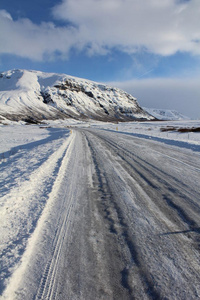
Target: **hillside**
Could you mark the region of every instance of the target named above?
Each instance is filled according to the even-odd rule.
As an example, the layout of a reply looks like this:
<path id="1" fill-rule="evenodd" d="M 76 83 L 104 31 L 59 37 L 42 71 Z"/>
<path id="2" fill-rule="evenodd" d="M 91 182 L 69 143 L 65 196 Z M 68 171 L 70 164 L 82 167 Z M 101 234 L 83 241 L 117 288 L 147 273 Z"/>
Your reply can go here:
<path id="1" fill-rule="evenodd" d="M 153 120 L 154 118 L 141 108 L 138 104 L 136 98 L 119 89 L 90 81 L 73 77 L 63 74 L 46 73 L 37 71 L 19 70 L 11 70 L 0 74 L 0 117 L 17 121 L 22 120 L 32 122 L 36 122 L 47 119 L 61 119 L 70 118 L 82 120 L 86 120 L 90 119 L 104 121 L 123 121 L 146 120 Z"/>

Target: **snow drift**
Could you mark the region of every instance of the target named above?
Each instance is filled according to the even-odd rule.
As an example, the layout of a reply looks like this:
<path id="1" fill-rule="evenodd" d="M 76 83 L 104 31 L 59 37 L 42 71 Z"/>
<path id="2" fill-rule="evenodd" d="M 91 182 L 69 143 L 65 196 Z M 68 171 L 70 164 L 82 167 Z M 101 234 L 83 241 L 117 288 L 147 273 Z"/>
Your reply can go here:
<path id="1" fill-rule="evenodd" d="M 118 121 L 149 120 L 155 119 L 138 105 L 136 98 L 125 92 L 119 89 L 87 80 L 69 76 L 64 74 L 43 73 L 39 71 L 17 70 L 11 70 L 0 74 L 0 118 L 5 118 L 17 121 L 22 120 L 34 123 L 46 119 L 62 119 L 69 118 L 85 120 L 90 119 L 105 121 Z"/>

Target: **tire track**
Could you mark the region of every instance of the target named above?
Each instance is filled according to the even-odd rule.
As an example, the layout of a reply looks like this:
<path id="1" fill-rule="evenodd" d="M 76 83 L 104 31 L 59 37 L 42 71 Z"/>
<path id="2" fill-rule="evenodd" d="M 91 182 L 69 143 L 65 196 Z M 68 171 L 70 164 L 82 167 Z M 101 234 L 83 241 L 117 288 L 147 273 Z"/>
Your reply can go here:
<path id="1" fill-rule="evenodd" d="M 143 299 L 150 300 L 179 299 L 184 300 L 200 298 L 199 272 L 199 262 L 200 256 L 199 249 L 194 247 L 194 241 L 198 241 L 197 237 L 199 230 L 196 207 L 198 209 L 198 189 L 192 191 L 186 182 L 183 186 L 184 191 L 181 190 L 182 177 L 177 179 L 176 173 L 171 173 L 163 167 L 159 168 L 159 163 L 154 165 L 151 160 L 137 149 L 131 148 L 131 141 L 126 145 L 119 135 L 103 133 L 93 130 L 78 129 L 73 133 L 65 153 L 62 157 L 48 201 L 35 230 L 30 238 L 28 247 L 22 258 L 22 268 L 17 270 L 6 299 L 27 300 L 87 300 L 100 300 Z M 15 280 L 20 274 L 20 280 Z"/>
<path id="2" fill-rule="evenodd" d="M 58 203 L 57 194 L 58 194 L 63 181 L 66 169 L 72 149 L 74 140 L 74 136 L 70 136 L 67 140 L 53 155 L 53 160 L 46 160 L 46 168 L 44 169 L 42 174 L 46 174 L 47 171 L 59 161 L 59 165 L 53 181 L 53 185 L 50 192 L 48 194 L 48 200 L 37 223 L 37 225 L 34 231 L 26 243 L 27 246 L 25 252 L 21 253 L 23 254 L 18 267 L 12 276 L 9 284 L 3 295 L 3 299 L 9 299 L 13 297 L 13 299 L 35 299 L 34 295 L 35 291 L 31 291 L 32 287 L 30 287 L 29 293 L 23 288 L 20 286 L 30 286 L 33 280 L 32 275 L 35 271 L 34 268 L 38 268 L 37 263 L 37 253 L 40 248 L 46 253 L 46 257 L 42 257 L 41 261 L 41 265 L 44 269 L 44 273 L 41 280 L 37 298 L 40 299 L 46 299 L 53 289 L 54 280 L 54 276 L 56 273 L 59 255 L 62 247 L 64 233 L 64 226 L 66 230 L 67 228 L 66 224 L 73 206 L 73 198 L 66 209 L 65 206 L 66 198 L 62 198 Z M 67 215 L 60 214 L 59 222 L 56 215 L 52 215 L 52 209 L 54 208 L 63 212 L 63 210 L 67 212 Z M 43 183 L 41 177 L 37 177 L 37 182 Z M 52 216 L 55 223 L 51 224 L 49 217 L 52 218 Z M 52 232 L 55 231 L 55 238 L 52 240 Z M 61 225 L 61 228 L 53 226 L 54 225 Z M 46 241 L 44 244 L 44 233 Z M 15 290 L 22 291 L 24 292 L 18 292 Z M 32 278 L 29 281 L 28 278 Z M 15 296 L 12 296 L 14 292 Z M 44 261 L 46 261 L 45 266 Z M 49 176 L 51 176 L 50 172 Z M 67 210 L 69 206 L 69 210 Z"/>
<path id="3" fill-rule="evenodd" d="M 103 162 L 98 155 L 97 151 L 93 150 L 99 145 L 97 140 L 93 141 L 94 138 L 92 138 L 87 134 L 87 139 L 90 150 L 91 150 L 93 162 L 94 164 L 99 188 L 98 189 L 101 194 L 101 202 L 102 210 L 105 212 L 106 216 L 103 216 L 109 225 L 109 231 L 114 235 L 116 235 L 118 240 L 120 239 L 122 243 L 121 247 L 125 247 L 127 250 L 119 249 L 123 254 L 123 259 L 126 263 L 124 267 L 121 271 L 119 270 L 121 277 L 120 281 L 122 286 L 128 291 L 129 297 L 131 299 L 138 299 L 138 297 L 135 297 L 135 291 L 132 284 L 130 282 L 130 269 L 136 265 L 137 271 L 134 276 L 137 277 L 136 273 L 138 273 L 139 277 L 136 280 L 140 282 L 140 290 L 144 289 L 144 291 L 148 299 L 162 299 L 159 293 L 154 287 L 153 282 L 146 271 L 139 257 L 139 253 L 132 234 L 129 227 L 130 221 L 127 217 L 127 208 L 126 203 L 121 204 L 119 200 L 116 197 L 116 190 L 113 194 L 113 186 L 110 186 L 109 181 L 108 175 L 105 171 Z M 112 214 L 111 216 L 110 209 L 112 207 Z M 113 265 L 108 267 L 113 268 Z M 117 288 L 114 285 L 113 289 Z M 118 246 L 115 247 L 119 247 L 119 243 Z"/>
<path id="4" fill-rule="evenodd" d="M 67 167 L 68 171 L 66 169 L 65 162 L 64 164 L 63 175 L 67 175 L 68 185 L 63 186 L 66 183 L 62 182 L 62 185 L 63 189 L 61 194 L 63 201 L 62 207 L 60 211 L 60 216 L 59 220 L 56 225 L 56 231 L 55 236 L 53 239 L 51 254 L 46 265 L 45 270 L 41 279 L 40 284 L 35 299 L 37 300 L 52 299 L 54 300 L 58 298 L 59 300 L 59 278 L 62 277 L 61 270 L 67 247 L 70 241 L 72 228 L 73 228 L 74 218 L 79 197 L 79 192 L 77 188 L 77 183 L 81 184 L 77 175 L 77 167 L 79 164 L 79 155 L 82 146 L 78 147 L 78 140 L 75 135 L 74 145 L 75 146 L 71 148 L 71 152 L 73 152 L 73 156 L 71 156 Z M 69 160 L 69 153 L 66 157 L 67 160 Z M 70 179 L 69 176 L 69 169 L 70 171 Z"/>
<path id="5" fill-rule="evenodd" d="M 181 194 L 177 197 L 176 192 L 177 187 L 176 182 L 168 178 L 168 174 L 162 174 L 162 180 L 156 181 L 160 184 L 154 189 L 152 186 L 144 185 L 139 178 L 142 171 L 146 177 L 148 174 L 148 167 L 143 168 L 142 164 L 136 167 L 138 161 L 131 161 L 127 157 L 125 149 L 116 150 L 115 147 L 110 146 L 104 138 L 93 132 L 87 131 L 87 136 L 93 149 L 94 164 L 98 166 L 96 173 L 99 174 L 99 181 L 100 191 L 103 195 L 101 201 L 102 211 L 105 211 L 105 219 L 109 226 L 109 230 L 118 240 L 127 250 L 124 252 L 123 248 L 120 250 L 126 263 L 121 273 L 121 283 L 128 291 L 130 299 L 139 299 L 143 298 L 152 299 L 164 299 L 171 294 L 171 298 L 184 299 L 190 297 L 197 300 L 199 291 L 197 264 L 199 253 L 195 253 L 195 248 L 189 239 L 177 235 L 176 239 L 169 237 L 161 244 L 157 233 L 150 238 L 150 245 L 148 242 L 149 238 L 147 234 L 153 231 L 171 231 L 172 228 L 183 228 L 183 224 L 190 227 L 191 231 L 197 235 L 199 227 L 197 221 L 195 221 L 195 211 L 191 210 L 192 215 L 190 215 L 183 203 L 179 206 L 176 201 L 181 199 Z M 162 273 L 165 277 L 171 275 L 168 272 L 167 257 L 172 257 L 174 261 L 174 268 L 187 286 L 187 291 L 182 291 L 180 283 L 173 283 L 174 288 L 167 290 L 162 278 Z M 124 183 L 126 189 L 131 189 L 136 198 L 139 209 L 134 208 L 134 202 L 128 206 L 129 201 L 125 198 L 121 197 L 121 189 Z M 141 217 L 148 220 L 145 226 L 138 227 Z M 196 285 L 193 283 L 187 284 L 190 277 L 192 273 Z M 150 173 L 148 177 L 150 181 L 153 174 Z M 193 240 L 198 241 L 198 237 L 193 236 Z M 156 245 L 159 245 L 160 253 L 157 250 Z M 160 196 L 163 197 L 163 201 L 159 202 Z M 141 188 L 134 183 L 135 179 Z M 151 202 L 155 204 L 151 209 Z M 120 183 L 119 177 L 124 181 Z M 165 248 L 165 241 L 167 242 L 167 248 Z M 179 219 L 179 223 L 177 223 L 177 215 Z M 193 196 L 194 201 L 198 199 Z M 175 212 L 176 218 L 172 216 Z M 167 194 L 169 198 L 164 198 Z M 141 215 L 141 209 L 144 213 Z M 186 247 L 189 243 L 189 249 Z M 179 261 L 180 265 L 175 262 Z"/>
<path id="6" fill-rule="evenodd" d="M 19 186 L 13 189 L 1 199 L 2 206 L 0 214 L 0 219 L 5 220 L 1 225 L 4 229 L 3 233 L 0 238 L 1 247 L 0 260 L 3 271 L 1 274 L 0 290 L 0 294 L 2 293 L 5 286 L 5 279 L 12 275 L 13 271 L 20 262 L 26 248 L 28 240 L 31 236 L 35 229 L 38 221 L 48 200 L 48 195 L 50 194 L 53 187 L 55 178 L 58 174 L 64 158 L 67 152 L 69 144 L 69 140 L 67 138 L 56 151 L 52 154 L 35 170 L 31 173 L 28 179 L 23 181 Z M 15 251 L 19 251 L 20 255 L 15 256 Z"/>
<path id="7" fill-rule="evenodd" d="M 187 225 L 189 229 L 199 228 L 198 218 L 198 214 L 200 213 L 200 206 L 196 200 L 199 196 L 198 192 L 189 190 L 190 186 L 187 185 L 183 182 L 172 176 L 169 177 L 169 174 L 148 162 L 147 162 L 136 154 L 131 152 L 125 148 L 123 144 L 115 143 L 105 138 L 105 139 L 100 136 L 103 142 L 105 140 L 106 144 L 110 147 L 115 155 L 120 157 L 125 163 L 125 167 L 134 177 L 137 173 L 137 179 L 140 183 L 144 190 L 147 190 L 147 193 L 151 195 L 152 199 L 163 199 L 166 204 L 175 211 L 177 212 L 177 216 Z M 163 204 L 156 201 L 156 205 L 163 209 Z M 149 185 L 146 188 L 141 180 L 141 178 Z M 191 220 L 191 213 L 196 220 Z M 176 194 L 176 203 L 173 200 Z M 185 206 L 185 210 L 183 210 L 183 202 Z M 152 196 L 157 193 L 157 197 Z M 152 188 L 150 192 L 149 186 Z M 181 202 L 179 205 L 177 202 Z M 152 193 L 154 189 L 154 193 Z"/>

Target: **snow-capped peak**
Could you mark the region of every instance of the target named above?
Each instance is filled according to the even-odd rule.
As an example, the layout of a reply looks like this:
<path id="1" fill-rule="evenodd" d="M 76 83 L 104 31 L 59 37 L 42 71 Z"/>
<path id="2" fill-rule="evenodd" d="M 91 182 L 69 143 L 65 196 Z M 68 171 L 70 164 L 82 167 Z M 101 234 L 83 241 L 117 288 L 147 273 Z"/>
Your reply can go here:
<path id="1" fill-rule="evenodd" d="M 189 120 L 190 118 L 186 116 L 183 115 L 175 110 L 163 109 L 149 108 L 143 107 L 143 109 L 147 111 L 150 114 L 159 120 Z"/>
<path id="2" fill-rule="evenodd" d="M 74 77 L 64 74 L 46 73 L 38 71 L 20 70 L 11 70 L 0 74 L 0 115 L 13 120 L 21 120 L 31 118 L 38 121 L 44 119 L 68 118 L 83 119 L 90 119 L 106 121 L 120 121 L 143 120 L 150 120 L 154 119 L 138 105 L 136 98 L 119 89 L 84 79 Z"/>

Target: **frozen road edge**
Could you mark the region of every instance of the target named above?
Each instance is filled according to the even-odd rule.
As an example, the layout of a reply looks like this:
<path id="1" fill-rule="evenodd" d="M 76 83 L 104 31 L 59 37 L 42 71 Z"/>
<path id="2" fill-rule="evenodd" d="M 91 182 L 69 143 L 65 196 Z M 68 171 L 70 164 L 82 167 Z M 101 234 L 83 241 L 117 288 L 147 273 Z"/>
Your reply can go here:
<path id="1" fill-rule="evenodd" d="M 50 242 L 52 236 L 51 229 L 52 223 L 47 220 L 51 220 L 56 216 L 56 211 L 58 204 L 59 188 L 63 181 L 68 163 L 72 152 L 73 144 L 75 133 L 68 137 L 61 147 L 49 157 L 49 159 L 38 169 L 32 175 L 32 177 L 29 182 L 25 182 L 26 187 L 21 186 L 18 195 L 18 198 L 20 192 L 27 197 L 30 197 L 30 193 L 35 194 L 40 184 L 45 184 L 46 177 L 51 177 L 55 169 L 58 160 L 62 159 L 62 162 L 59 168 L 59 170 L 45 206 L 39 219 L 36 227 L 33 233 L 29 239 L 24 253 L 20 262 L 15 266 L 16 270 L 11 277 L 1 299 L 27 299 L 27 289 L 30 296 L 31 296 L 31 286 L 35 289 L 34 281 L 30 283 L 29 278 L 33 279 L 33 274 L 28 274 L 33 271 L 31 267 L 35 264 L 37 270 L 35 270 L 35 280 L 37 281 L 43 271 L 43 266 L 41 258 L 44 256 L 43 252 L 47 251 L 45 257 L 49 255 L 48 243 L 52 243 Z M 31 192 L 26 193 L 26 188 L 31 186 Z M 12 191 L 12 197 L 16 192 L 17 191 Z"/>

